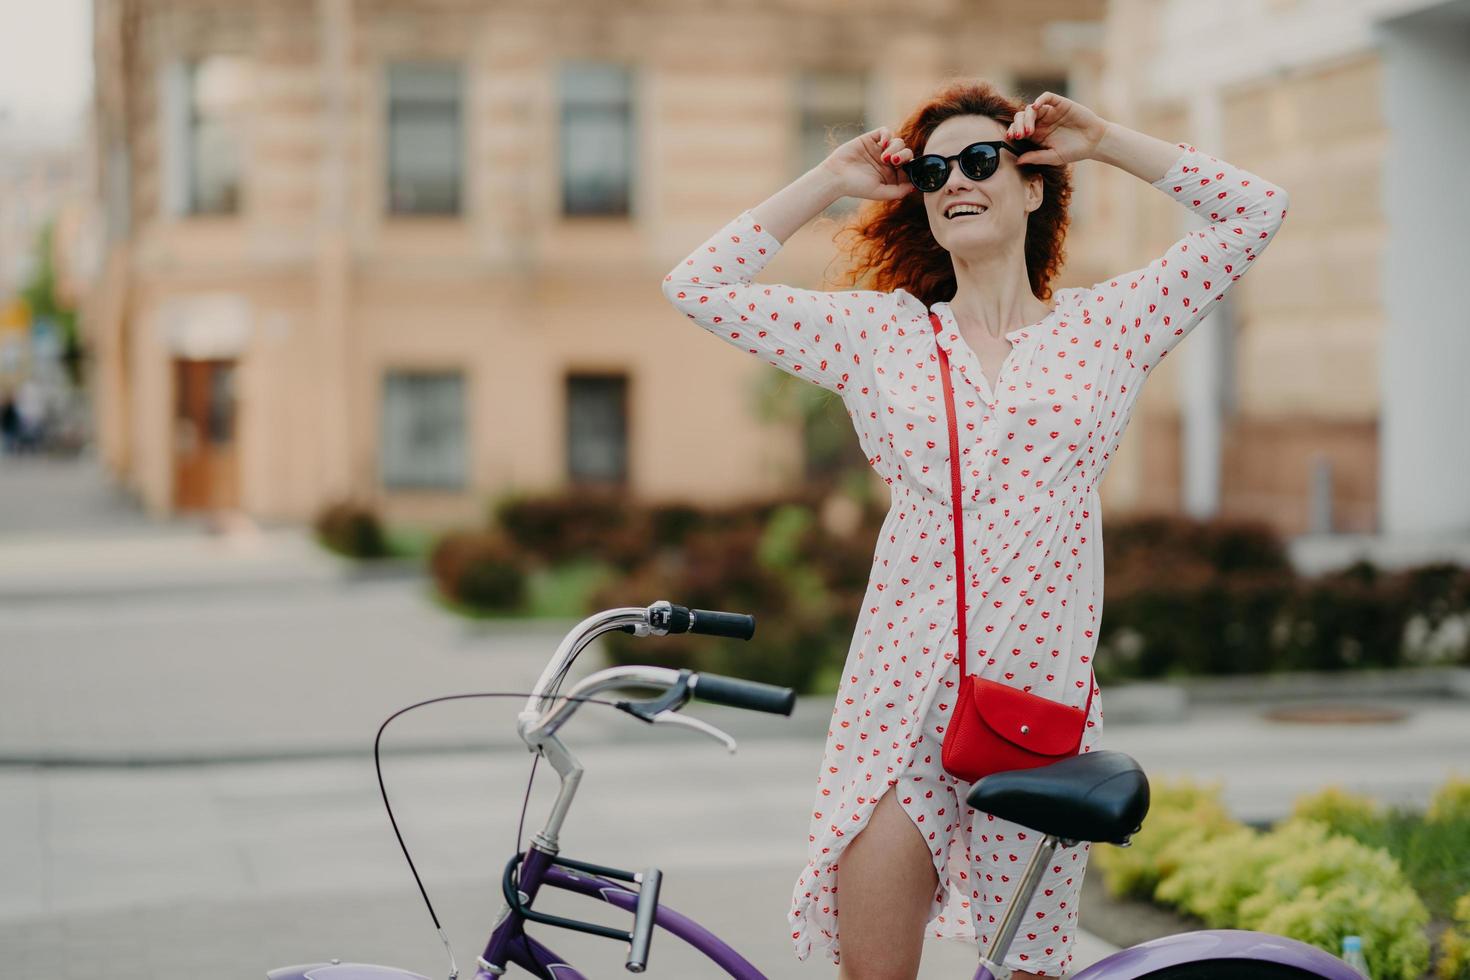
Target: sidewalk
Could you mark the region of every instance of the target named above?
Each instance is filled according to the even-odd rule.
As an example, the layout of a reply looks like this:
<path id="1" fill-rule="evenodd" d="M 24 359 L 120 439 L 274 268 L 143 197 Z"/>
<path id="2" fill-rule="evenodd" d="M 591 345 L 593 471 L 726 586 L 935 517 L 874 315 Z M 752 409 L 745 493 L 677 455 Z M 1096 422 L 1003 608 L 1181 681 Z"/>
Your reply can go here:
<path id="1" fill-rule="evenodd" d="M 307 533 L 296 529 L 262 530 L 248 527 L 216 534 L 192 528 L 144 528 L 83 535 L 37 534 L 0 539 L 0 607 L 96 598 L 105 599 L 158 593 L 180 595 L 206 589 L 285 589 L 305 585 L 335 584 L 357 575 L 354 566 L 322 550 Z"/>
<path id="2" fill-rule="evenodd" d="M 108 481 L 95 459 L 55 460 L 42 457 L 0 457 L 0 611 L 19 604 L 133 597 L 150 593 L 177 595 L 207 589 L 287 589 L 301 585 L 334 584 L 360 575 L 360 569 L 321 550 L 307 528 L 262 529 L 245 517 L 227 523 L 198 516 L 158 519 L 147 514 L 123 491 Z"/>

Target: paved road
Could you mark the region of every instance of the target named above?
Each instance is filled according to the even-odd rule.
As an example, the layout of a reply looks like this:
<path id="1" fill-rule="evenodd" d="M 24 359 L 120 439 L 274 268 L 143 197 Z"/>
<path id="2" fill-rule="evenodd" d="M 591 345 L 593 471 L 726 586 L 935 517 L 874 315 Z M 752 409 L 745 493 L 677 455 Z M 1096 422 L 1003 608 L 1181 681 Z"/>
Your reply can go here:
<path id="1" fill-rule="evenodd" d="M 439 951 L 380 808 L 369 757 L 371 735 L 388 711 L 421 697 L 463 690 L 525 689 L 570 623 L 471 624 L 442 613 L 412 580 L 355 581 L 290 531 L 220 540 L 176 525 L 157 533 L 127 517 L 108 524 L 107 501 L 76 491 L 40 508 L 51 517 L 0 531 L 0 555 L 26 557 L 21 574 L 0 561 L 0 960 L 14 976 L 259 977 L 268 966 L 332 955 L 396 963 L 434 977 L 445 975 Z M 664 867 L 668 903 L 707 922 L 776 978 L 832 976 L 821 956 L 802 964 L 791 957 L 784 914 L 802 861 L 810 794 L 831 704 L 813 697 L 786 720 L 704 705 L 691 709 L 742 740 L 734 757 L 689 731 L 652 729 L 595 705 L 581 712 L 566 737 L 589 768 L 563 834 L 564 854 L 632 868 Z M 1303 726 L 1268 722 L 1247 704 L 1206 704 L 1167 724 L 1108 724 L 1103 746 L 1133 753 L 1156 779 L 1182 775 L 1222 781 L 1226 802 L 1241 819 L 1281 817 L 1299 792 L 1334 783 L 1418 805 L 1461 763 L 1470 728 L 1463 701 L 1403 700 L 1407 720 L 1393 725 Z M 467 966 L 499 905 L 496 881 L 513 844 L 530 758 L 512 735 L 516 700 L 455 703 L 404 718 L 391 734 L 388 771 L 393 798 L 462 961 Z M 544 930 L 536 933 L 601 976 L 620 971 L 616 943 Z M 925 955 L 925 980 L 970 975 L 975 951 L 961 944 L 932 942 Z M 655 945 L 650 977 L 705 976 L 708 971 L 669 940 Z M 613 922 L 618 918 L 573 896 L 553 895 L 548 910 Z M 533 794 L 529 831 L 543 817 L 555 784 L 543 766 Z M 0 510 L 15 509 L 15 482 L 0 474 Z M 1108 951 L 1083 933 L 1077 966 Z M 572 675 L 601 667 L 594 648 Z M 65 534 L 68 519 L 87 533 Z"/>
<path id="2" fill-rule="evenodd" d="M 96 758 L 285 755 L 277 761 L 212 765 L 0 766 L 0 955 L 25 975 L 258 976 L 265 967 L 325 954 L 393 962 L 435 977 L 443 974 L 437 948 L 380 808 L 368 755 L 371 732 L 390 709 L 424 694 L 525 685 L 538 672 L 565 623 L 478 629 L 433 609 L 415 583 L 399 581 L 252 592 L 14 604 L 0 618 L 0 676 L 20 681 L 0 685 L 0 743 L 8 753 L 62 747 Z M 774 977 L 832 976 L 825 961 L 795 962 L 785 941 L 784 911 L 801 862 L 809 795 L 831 704 L 804 698 L 795 717 L 781 720 L 700 704 L 690 710 L 735 732 L 742 746 L 733 757 L 690 731 L 647 728 L 622 715 L 588 705 L 566 735 L 589 769 L 562 838 L 567 855 L 634 868 L 656 863 L 668 872 L 668 902 L 713 925 Z M 1420 805 L 1462 757 L 1470 727 L 1463 701 L 1402 701 L 1409 716 L 1397 725 L 1287 725 L 1265 721 L 1248 706 L 1203 706 L 1178 723 L 1109 724 L 1103 744 L 1137 756 L 1155 779 L 1186 775 L 1223 781 L 1227 804 L 1244 820 L 1279 818 L 1299 792 L 1333 783 Z M 416 746 L 428 754 L 390 754 L 387 773 L 402 819 L 464 963 L 470 960 L 497 907 L 496 876 L 511 851 L 530 757 L 511 742 L 517 701 L 455 702 L 401 720 L 389 744 Z M 924 978 L 968 975 L 972 949 L 934 941 L 926 954 Z M 542 933 L 568 956 L 618 969 L 611 943 Z M 670 941 L 655 948 L 653 977 L 704 975 Z M 555 783 L 543 766 L 533 796 L 531 826 L 543 817 Z M 550 911 L 618 921 L 570 896 L 558 896 Z M 493 747 L 453 753 L 427 751 L 456 741 Z M 1109 949 L 1085 936 L 1078 964 Z M 326 753 L 322 758 L 288 758 L 298 750 Z"/>
<path id="3" fill-rule="evenodd" d="M 442 977 L 441 955 L 383 814 L 371 768 L 361 761 L 322 760 L 226 766 L 91 770 L 0 769 L 1 866 L 14 870 L 0 881 L 0 956 L 29 976 L 259 976 L 266 967 L 319 956 L 342 956 L 393 963 Z M 774 977 L 832 976 L 826 961 L 796 962 L 786 940 L 785 909 L 802 862 L 811 771 L 819 747 L 772 739 L 748 742 L 734 755 L 675 731 L 659 748 L 598 745 L 569 730 L 567 738 L 588 770 L 561 835 L 565 855 L 635 869 L 655 863 L 666 872 L 664 899 L 708 924 Z M 471 961 L 498 907 L 498 876 L 513 848 L 531 760 L 524 751 L 390 759 L 389 784 L 402 827 L 463 962 Z M 532 932 L 602 976 L 619 969 L 617 943 L 533 927 Z M 934 941 L 925 955 L 925 978 L 970 976 L 975 952 L 964 944 Z M 710 975 L 670 937 L 654 947 L 652 977 L 693 977 Z M 621 916 L 574 896 L 548 892 L 542 909 L 614 924 Z M 533 787 L 527 835 L 537 828 L 556 790 L 555 774 L 541 765 Z M 1103 956 L 1111 948 L 1085 936 L 1087 957 Z"/>

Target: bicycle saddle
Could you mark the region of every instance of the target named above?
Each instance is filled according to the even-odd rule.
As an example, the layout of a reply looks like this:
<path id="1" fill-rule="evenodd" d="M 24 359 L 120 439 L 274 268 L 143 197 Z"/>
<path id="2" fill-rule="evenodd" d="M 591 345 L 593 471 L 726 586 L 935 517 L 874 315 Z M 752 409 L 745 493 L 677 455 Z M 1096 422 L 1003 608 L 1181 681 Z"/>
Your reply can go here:
<path id="1" fill-rule="evenodd" d="M 1101 750 L 1078 754 L 1045 766 L 994 773 L 977 780 L 966 797 L 970 806 L 1037 831 L 1069 840 L 1126 844 L 1128 837 L 1140 828 L 1149 806 L 1149 785 L 1143 770 L 1133 758 L 1119 751 Z"/>

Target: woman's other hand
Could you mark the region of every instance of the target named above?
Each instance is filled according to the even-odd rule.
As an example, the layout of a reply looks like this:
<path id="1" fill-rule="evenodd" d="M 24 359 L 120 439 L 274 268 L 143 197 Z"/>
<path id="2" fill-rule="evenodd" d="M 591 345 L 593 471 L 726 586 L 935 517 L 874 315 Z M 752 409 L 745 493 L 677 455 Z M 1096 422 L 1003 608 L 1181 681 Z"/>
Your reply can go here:
<path id="1" fill-rule="evenodd" d="M 916 190 L 900 166 L 913 159 L 913 152 L 888 127 L 881 127 L 856 137 L 838 147 L 819 165 L 835 178 L 835 185 L 842 195 L 874 200 L 892 200 L 900 198 Z"/>
<path id="2" fill-rule="evenodd" d="M 1091 110 L 1077 102 L 1051 92 L 1045 92 L 1016 114 L 1006 133 L 1007 138 L 1031 144 L 1030 148 L 1015 159 L 1018 164 L 1046 165 L 1061 165 L 1091 158 L 1107 128 L 1107 122 Z"/>

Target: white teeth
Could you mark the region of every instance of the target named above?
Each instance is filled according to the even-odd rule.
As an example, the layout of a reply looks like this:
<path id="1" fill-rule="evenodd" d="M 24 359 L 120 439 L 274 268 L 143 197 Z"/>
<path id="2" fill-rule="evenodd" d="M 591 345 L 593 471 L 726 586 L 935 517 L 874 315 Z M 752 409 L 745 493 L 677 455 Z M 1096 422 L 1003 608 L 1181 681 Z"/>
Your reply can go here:
<path id="1" fill-rule="evenodd" d="M 946 217 L 951 218 L 961 214 L 981 214 L 988 210 L 985 206 L 981 206 L 970 204 L 959 204 L 945 211 Z"/>

